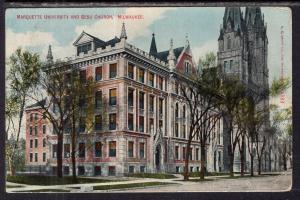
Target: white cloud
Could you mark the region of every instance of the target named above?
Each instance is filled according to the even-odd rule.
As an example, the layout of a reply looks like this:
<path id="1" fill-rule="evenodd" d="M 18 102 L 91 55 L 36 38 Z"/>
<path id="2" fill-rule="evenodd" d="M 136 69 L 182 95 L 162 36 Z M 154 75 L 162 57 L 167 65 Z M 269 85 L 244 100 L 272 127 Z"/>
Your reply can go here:
<path id="1" fill-rule="evenodd" d="M 155 21 L 164 18 L 167 11 L 177 9 L 175 8 L 159 8 L 154 7 L 150 8 L 127 8 L 124 13 L 115 13 L 115 15 L 121 14 L 124 15 L 143 15 L 143 19 L 139 19 L 135 20 L 134 19 L 122 20 L 115 17 L 114 20 L 100 20 L 93 24 L 89 25 L 77 26 L 74 31 L 79 35 L 83 30 L 88 33 L 100 38 L 100 39 L 107 40 L 112 38 L 115 36 L 119 37 L 121 32 L 122 23 L 125 22 L 126 30 L 129 42 L 132 41 L 136 38 L 140 36 L 148 35 L 152 32 L 149 30 L 149 26 Z"/>
<path id="2" fill-rule="evenodd" d="M 201 45 L 200 46 L 192 47 L 192 50 L 195 62 L 198 63 L 199 59 L 200 58 L 204 57 L 207 53 L 212 52 L 217 53 L 218 47 L 218 41 L 216 40 L 210 40 Z"/>
<path id="3" fill-rule="evenodd" d="M 43 47 L 50 43 L 57 44 L 57 43 L 52 34 L 47 32 L 34 31 L 30 31 L 23 33 L 17 33 L 11 30 L 12 29 L 7 29 L 6 32 L 6 57 L 8 57 L 19 47 L 25 48 L 32 47 Z"/>

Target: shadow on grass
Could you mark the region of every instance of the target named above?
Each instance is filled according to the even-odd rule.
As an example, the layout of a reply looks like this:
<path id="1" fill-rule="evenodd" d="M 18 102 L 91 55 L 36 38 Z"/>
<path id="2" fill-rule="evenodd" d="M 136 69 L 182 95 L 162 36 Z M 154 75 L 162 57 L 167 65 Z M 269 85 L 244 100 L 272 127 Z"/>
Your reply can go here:
<path id="1" fill-rule="evenodd" d="M 15 192 L 22 193 L 28 193 L 26 192 L 30 193 L 45 192 L 53 192 L 57 193 L 66 192 L 64 193 L 70 192 L 70 190 L 58 189 L 39 189 L 37 190 L 33 190 L 21 191 L 17 191 Z"/>
<path id="2" fill-rule="evenodd" d="M 25 186 L 17 185 L 6 185 L 6 188 L 20 188 Z"/>
<path id="3" fill-rule="evenodd" d="M 7 181 L 17 183 L 33 185 L 56 185 L 75 184 L 94 183 L 99 183 L 112 182 L 116 180 L 110 180 L 95 178 L 87 178 L 79 177 L 78 176 L 77 181 L 74 181 L 72 177 L 70 176 L 59 178 L 55 176 L 31 175 L 33 176 L 27 175 L 18 175 L 14 176 L 7 176 Z M 117 180 L 120 181 L 122 180 Z"/>

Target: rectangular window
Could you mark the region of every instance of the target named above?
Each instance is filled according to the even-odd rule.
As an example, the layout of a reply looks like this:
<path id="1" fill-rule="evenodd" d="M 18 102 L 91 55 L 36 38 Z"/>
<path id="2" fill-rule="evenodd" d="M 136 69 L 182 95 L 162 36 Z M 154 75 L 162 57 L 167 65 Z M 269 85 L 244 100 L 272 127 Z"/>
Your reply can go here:
<path id="1" fill-rule="evenodd" d="M 35 153 L 35 162 L 38 162 L 38 153 Z"/>
<path id="2" fill-rule="evenodd" d="M 128 89 L 128 105 L 132 107 L 134 106 L 134 89 Z"/>
<path id="3" fill-rule="evenodd" d="M 144 132 L 144 117 L 143 116 L 139 116 L 139 130 L 140 132 Z"/>
<path id="4" fill-rule="evenodd" d="M 134 146 L 134 142 L 133 141 L 129 141 L 128 144 L 128 157 L 133 157 Z"/>
<path id="5" fill-rule="evenodd" d="M 70 144 L 64 144 L 64 158 L 70 158 Z"/>
<path id="6" fill-rule="evenodd" d="M 46 162 L 46 153 L 43 153 L 43 162 Z"/>
<path id="7" fill-rule="evenodd" d="M 179 168 L 180 170 L 179 166 L 176 166 L 176 173 L 179 173 Z"/>
<path id="8" fill-rule="evenodd" d="M 35 139 L 35 148 L 38 148 L 38 139 Z"/>
<path id="9" fill-rule="evenodd" d="M 101 166 L 95 166 L 94 169 L 94 175 L 96 176 L 100 176 L 101 174 Z"/>
<path id="10" fill-rule="evenodd" d="M 63 170 L 64 175 L 69 175 L 69 166 L 65 166 L 64 165 Z"/>
<path id="11" fill-rule="evenodd" d="M 116 167 L 114 166 L 109 166 L 109 174 L 108 172 L 109 176 L 115 176 L 116 174 Z"/>
<path id="12" fill-rule="evenodd" d="M 177 82 L 175 82 L 175 93 L 178 94 L 179 94 L 179 86 Z"/>
<path id="13" fill-rule="evenodd" d="M 162 132 L 163 125 L 163 121 L 161 120 L 159 120 L 159 128 Z"/>
<path id="14" fill-rule="evenodd" d="M 163 99 L 159 99 L 159 114 L 161 114 L 162 116 L 163 112 Z"/>
<path id="15" fill-rule="evenodd" d="M 100 67 L 96 67 L 95 70 L 95 81 L 100 81 L 102 78 L 102 66 L 98 66 Z"/>
<path id="16" fill-rule="evenodd" d="M 139 92 L 139 107 L 140 109 L 144 109 L 144 92 Z"/>
<path id="17" fill-rule="evenodd" d="M 182 156 L 183 160 L 186 159 L 186 148 L 184 147 L 183 146 L 182 151 L 183 155 Z"/>
<path id="18" fill-rule="evenodd" d="M 116 114 L 115 113 L 113 114 L 109 114 L 109 130 L 116 130 Z"/>
<path id="19" fill-rule="evenodd" d="M 96 115 L 95 118 L 95 130 L 102 130 L 102 119 L 101 115 Z"/>
<path id="20" fill-rule="evenodd" d="M 33 162 L 33 153 L 30 153 L 30 162 Z"/>
<path id="21" fill-rule="evenodd" d="M 190 168 L 190 172 L 193 172 L 193 167 L 191 166 Z"/>
<path id="22" fill-rule="evenodd" d="M 186 138 L 186 126 L 184 124 L 182 127 L 182 138 Z"/>
<path id="23" fill-rule="evenodd" d="M 95 157 L 101 157 L 102 155 L 102 143 L 100 142 L 95 142 Z"/>
<path id="24" fill-rule="evenodd" d="M 30 140 L 30 148 L 33 148 L 33 140 Z"/>
<path id="25" fill-rule="evenodd" d="M 33 120 L 33 114 L 31 112 L 30 117 L 30 122 L 34 121 Z"/>
<path id="26" fill-rule="evenodd" d="M 163 90 L 163 78 L 160 76 L 158 76 L 158 88 L 161 90 Z"/>
<path id="27" fill-rule="evenodd" d="M 116 141 L 110 141 L 109 144 L 109 157 L 116 157 Z"/>
<path id="28" fill-rule="evenodd" d="M 134 130 L 134 120 L 133 122 L 134 119 L 133 114 L 128 114 L 128 129 L 132 131 Z"/>
<path id="29" fill-rule="evenodd" d="M 81 176 L 85 174 L 85 167 L 83 166 L 78 166 L 78 175 Z"/>
<path id="30" fill-rule="evenodd" d="M 145 158 L 145 144 L 144 143 L 140 143 L 140 149 L 139 150 L 140 158 Z"/>
<path id="31" fill-rule="evenodd" d="M 230 70 L 231 72 L 233 69 L 232 70 L 233 66 L 233 60 L 230 60 L 230 68 L 229 66 Z"/>
<path id="32" fill-rule="evenodd" d="M 116 104 L 116 97 L 117 93 L 116 95 L 116 89 L 110 89 L 109 92 L 109 105 L 111 106 L 115 106 Z"/>
<path id="33" fill-rule="evenodd" d="M 192 160 L 193 160 L 193 148 L 190 148 L 189 153 L 189 159 Z"/>
<path id="34" fill-rule="evenodd" d="M 39 134 L 38 133 L 38 128 L 39 127 L 35 126 L 35 135 Z"/>
<path id="35" fill-rule="evenodd" d="M 196 160 L 199 160 L 199 148 L 196 148 Z"/>
<path id="36" fill-rule="evenodd" d="M 102 91 L 96 91 L 95 96 L 95 107 L 96 109 L 100 109 L 102 105 Z"/>
<path id="37" fill-rule="evenodd" d="M 154 96 L 152 95 L 150 95 L 149 104 L 149 108 L 150 112 L 154 112 Z"/>
<path id="38" fill-rule="evenodd" d="M 80 82 L 82 83 L 86 83 L 86 70 L 81 70 L 80 73 Z"/>
<path id="39" fill-rule="evenodd" d="M 79 143 L 79 158 L 85 158 L 85 143 Z"/>
<path id="40" fill-rule="evenodd" d="M 184 119 L 186 116 L 186 108 L 187 107 L 183 106 L 183 110 L 182 113 Z"/>
<path id="41" fill-rule="evenodd" d="M 128 65 L 128 77 L 132 79 L 134 79 L 134 65 L 130 63 Z"/>
<path id="42" fill-rule="evenodd" d="M 86 127 L 86 123 L 85 125 L 86 121 L 85 117 L 80 117 L 79 122 L 79 132 L 84 132 Z"/>
<path id="43" fill-rule="evenodd" d="M 35 113 L 35 121 L 39 120 L 38 119 L 38 115 L 39 114 Z"/>
<path id="44" fill-rule="evenodd" d="M 46 125 L 43 125 L 43 134 L 46 134 Z"/>
<path id="45" fill-rule="evenodd" d="M 151 132 L 154 131 L 154 120 L 155 119 L 151 118 L 149 120 L 149 133 L 153 133 Z"/>
<path id="46" fill-rule="evenodd" d="M 55 158 L 57 157 L 57 144 L 53 144 L 52 147 L 52 157 Z"/>
<path id="47" fill-rule="evenodd" d="M 142 83 L 144 83 L 144 76 L 145 72 L 144 69 L 139 68 L 139 77 L 138 81 Z"/>
<path id="48" fill-rule="evenodd" d="M 196 170 L 198 173 L 200 168 L 198 167 L 197 167 Z"/>
<path id="49" fill-rule="evenodd" d="M 43 147 L 46 147 L 46 138 L 44 138 L 43 141 Z"/>
<path id="50" fill-rule="evenodd" d="M 109 78 L 116 78 L 117 74 L 117 65 L 115 62 L 114 64 L 110 64 L 109 67 Z"/>
<path id="51" fill-rule="evenodd" d="M 178 123 L 175 123 L 175 137 L 179 137 L 179 130 L 178 127 L 179 129 Z"/>
<path id="52" fill-rule="evenodd" d="M 134 166 L 129 166 L 129 173 L 134 173 Z"/>
<path id="53" fill-rule="evenodd" d="M 154 74 L 150 72 L 149 73 L 149 85 L 153 87 L 154 87 Z"/>
<path id="54" fill-rule="evenodd" d="M 140 173 L 145 173 L 145 166 L 140 166 Z"/>
<path id="55" fill-rule="evenodd" d="M 178 160 L 179 160 L 179 147 L 177 146 L 175 146 L 175 159 Z"/>
<path id="56" fill-rule="evenodd" d="M 30 135 L 32 135 L 33 129 L 31 125 L 30 128 Z"/>

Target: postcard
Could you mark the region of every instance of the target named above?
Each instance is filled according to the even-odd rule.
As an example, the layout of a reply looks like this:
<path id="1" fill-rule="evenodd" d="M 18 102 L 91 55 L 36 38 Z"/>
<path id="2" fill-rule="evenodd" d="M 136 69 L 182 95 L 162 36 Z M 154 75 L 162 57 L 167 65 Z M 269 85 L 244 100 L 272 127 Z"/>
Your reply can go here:
<path id="1" fill-rule="evenodd" d="M 116 7 L 54 8 L 7 8 L 5 14 L 5 33 L 6 93 L 5 98 L 6 150 L 6 193 L 61 193 L 143 192 L 147 193 L 168 192 L 258 192 L 289 191 L 292 186 L 293 155 L 292 149 L 292 11 L 288 7 L 241 6 L 237 7 Z"/>

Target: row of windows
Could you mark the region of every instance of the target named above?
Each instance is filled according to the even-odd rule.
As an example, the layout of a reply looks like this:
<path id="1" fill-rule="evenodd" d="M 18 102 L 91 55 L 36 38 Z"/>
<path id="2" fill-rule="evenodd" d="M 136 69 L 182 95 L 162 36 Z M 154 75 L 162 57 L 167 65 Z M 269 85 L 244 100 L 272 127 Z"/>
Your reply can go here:
<path id="1" fill-rule="evenodd" d="M 97 157 L 102 157 L 102 152 L 103 144 L 100 142 L 95 142 L 94 145 L 94 157 L 99 158 Z M 116 157 L 116 141 L 111 141 L 107 144 L 109 144 L 109 149 L 108 156 L 111 157 Z M 86 144 L 84 143 L 79 143 L 79 147 L 78 156 L 80 158 L 85 158 L 86 154 Z M 128 151 L 127 153 L 128 157 L 132 158 L 135 157 L 134 152 L 134 143 L 133 141 L 129 141 L 128 144 Z M 139 158 L 145 158 L 145 143 L 141 142 L 139 144 Z M 70 158 L 70 144 L 64 144 L 64 158 Z M 52 147 L 52 157 L 55 158 L 57 157 L 57 144 L 53 144 Z"/>
<path id="2" fill-rule="evenodd" d="M 45 134 L 46 134 L 46 128 L 47 130 L 46 125 L 43 125 L 42 128 L 42 133 Z M 31 125 L 29 128 L 29 134 L 32 135 L 33 135 L 33 128 Z M 35 126 L 34 129 L 35 135 L 38 135 L 38 126 Z"/>
<path id="3" fill-rule="evenodd" d="M 33 142 L 34 140 L 34 148 L 38 148 L 38 139 L 35 139 L 33 140 L 31 138 L 30 143 L 30 148 L 33 148 Z M 43 145 L 42 143 L 43 147 L 46 147 L 46 140 L 44 137 L 43 141 Z"/>
<path id="4" fill-rule="evenodd" d="M 190 168 L 189 172 L 200 172 L 200 168 L 198 166 L 196 167 L 190 166 L 189 170 Z M 180 166 L 176 166 L 176 173 L 184 172 L 185 170 L 185 166 L 184 166 L 181 168 Z"/>
<path id="5" fill-rule="evenodd" d="M 34 153 L 34 162 L 38 162 L 38 153 Z M 46 153 L 41 154 L 43 155 L 42 160 L 44 162 L 46 162 Z M 33 162 L 33 153 L 30 153 L 30 162 Z"/>
<path id="6" fill-rule="evenodd" d="M 145 81 L 145 76 L 146 74 L 145 69 L 141 68 L 138 68 L 137 71 L 137 76 L 136 80 L 142 83 L 145 83 L 149 85 L 149 86 L 154 87 L 155 87 L 155 74 L 151 72 L 148 72 L 148 78 L 147 83 Z M 127 72 L 128 78 L 133 79 L 135 79 L 135 66 L 131 63 L 129 63 Z M 164 89 L 163 84 L 164 80 L 162 76 L 157 75 L 157 81 L 156 88 L 163 90 Z"/>
<path id="7" fill-rule="evenodd" d="M 180 147 L 179 146 L 175 146 L 175 159 L 178 160 L 182 160 L 180 159 L 185 160 L 186 158 L 186 147 L 182 147 L 181 152 L 181 159 L 179 155 L 180 151 Z M 200 160 L 200 149 L 198 148 L 195 149 L 195 157 L 192 155 L 194 155 L 193 152 L 193 148 L 190 148 L 190 158 L 188 159 L 193 160 Z"/>
<path id="8" fill-rule="evenodd" d="M 144 110 L 145 106 L 145 93 L 140 91 L 138 94 L 138 99 L 139 109 Z M 128 105 L 129 107 L 133 107 L 134 105 L 134 96 L 135 90 L 133 88 L 129 88 L 128 91 Z M 149 110 L 150 112 L 154 112 L 154 108 L 155 96 L 153 95 L 149 95 L 149 102 L 148 107 L 149 105 Z M 159 114 L 163 114 L 163 103 L 164 99 L 163 98 L 159 98 L 158 104 L 159 108 Z"/>

